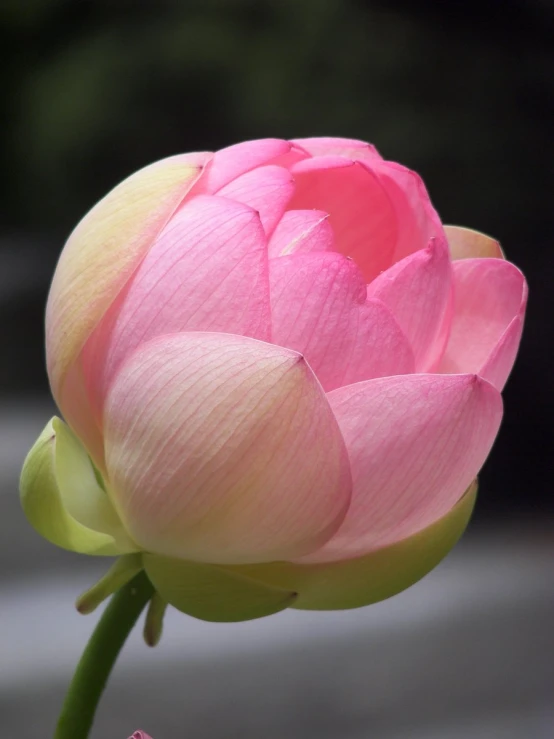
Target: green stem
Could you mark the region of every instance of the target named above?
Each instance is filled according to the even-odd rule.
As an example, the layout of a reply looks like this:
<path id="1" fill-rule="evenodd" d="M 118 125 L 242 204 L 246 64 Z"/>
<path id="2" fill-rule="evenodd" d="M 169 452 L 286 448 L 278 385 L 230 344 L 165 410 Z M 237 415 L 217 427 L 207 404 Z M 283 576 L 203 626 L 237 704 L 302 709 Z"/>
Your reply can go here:
<path id="1" fill-rule="evenodd" d="M 58 722 L 54 739 L 87 739 L 93 722 L 96 709 L 114 664 L 124 643 L 142 611 L 155 591 L 145 573 L 141 571 L 112 597 L 93 633 L 78 664 L 66 696 Z"/>

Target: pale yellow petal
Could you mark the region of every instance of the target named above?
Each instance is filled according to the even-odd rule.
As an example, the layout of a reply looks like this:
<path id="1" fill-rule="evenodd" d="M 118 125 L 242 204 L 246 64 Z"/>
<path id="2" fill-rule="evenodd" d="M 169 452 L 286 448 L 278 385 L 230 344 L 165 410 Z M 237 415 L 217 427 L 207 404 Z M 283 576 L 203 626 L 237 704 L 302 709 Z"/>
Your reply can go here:
<path id="1" fill-rule="evenodd" d="M 54 417 L 47 425 L 27 456 L 22 471 L 20 485 L 20 496 L 23 509 L 30 523 L 44 538 L 62 548 L 81 553 L 101 555 L 114 555 L 136 551 L 138 548 L 126 533 L 106 494 L 97 481 L 94 469 L 85 450 L 71 431 L 60 419 Z"/>
<path id="2" fill-rule="evenodd" d="M 498 241 L 478 231 L 463 227 L 448 225 L 444 227 L 448 242 L 452 259 L 456 260 L 468 258 L 497 258 L 504 259 L 505 257 Z"/>
<path id="3" fill-rule="evenodd" d="M 121 183 L 92 208 L 73 231 L 61 254 L 52 283 L 46 311 L 46 338 L 48 371 L 54 396 L 61 406 L 62 390 L 66 375 L 94 327 L 125 284 L 159 233 L 199 176 L 211 155 L 202 153 L 175 156 L 155 163 L 135 173 Z"/>

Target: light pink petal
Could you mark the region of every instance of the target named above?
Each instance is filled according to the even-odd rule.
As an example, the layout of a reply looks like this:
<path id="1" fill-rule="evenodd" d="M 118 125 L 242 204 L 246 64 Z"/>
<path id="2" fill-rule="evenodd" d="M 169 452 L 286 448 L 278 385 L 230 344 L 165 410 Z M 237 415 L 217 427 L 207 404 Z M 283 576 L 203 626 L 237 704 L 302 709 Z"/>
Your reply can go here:
<path id="1" fill-rule="evenodd" d="M 314 210 L 291 210 L 284 213 L 269 241 L 268 248 L 269 258 L 277 257 L 299 252 L 328 251 L 333 248 L 334 238 L 328 215 L 322 211 Z"/>
<path id="2" fill-rule="evenodd" d="M 527 288 L 524 276 L 514 265 L 504 260 L 491 258 L 481 259 L 466 258 L 453 263 L 454 295 L 454 310 L 449 341 L 438 370 L 447 373 L 474 372 L 483 375 L 499 389 L 504 386 L 513 365 L 520 339 L 527 298 Z"/>
<path id="3" fill-rule="evenodd" d="M 499 392 L 489 383 L 474 375 L 408 375 L 378 379 L 338 389 L 328 395 L 348 449 L 354 484 L 352 502 L 346 518 L 336 535 L 320 551 L 300 560 L 305 562 L 328 561 L 357 557 L 384 546 L 403 540 L 430 525 L 448 513 L 472 482 L 486 459 L 496 436 L 502 416 L 502 402 Z"/>
<path id="4" fill-rule="evenodd" d="M 267 340 L 270 336 L 270 310 L 266 239 L 258 214 L 246 206 L 218 196 L 199 196 L 183 207 L 163 231 L 135 274 L 127 288 L 112 307 L 85 347 L 83 362 L 89 389 L 99 421 L 104 397 L 118 367 L 127 355 L 141 344 L 159 335 L 182 331 L 222 331 Z"/>
<path id="5" fill-rule="evenodd" d="M 470 258 L 504 258 L 504 254 L 498 241 L 480 232 L 465 227 L 453 226 L 448 225 L 443 227 L 448 240 L 452 259 L 456 260 Z"/>
<path id="6" fill-rule="evenodd" d="M 218 194 L 245 204 L 258 211 L 262 223 L 267 234 L 271 234 L 283 214 L 294 191 L 294 183 L 290 172 L 285 168 L 272 165 L 258 168 L 239 177 L 218 191 Z"/>
<path id="7" fill-rule="evenodd" d="M 374 160 L 364 163 L 379 179 L 382 186 L 393 204 L 398 224 L 398 234 L 393 259 L 394 263 L 415 252 L 426 247 L 431 238 L 445 239 L 444 231 L 439 217 L 431 202 L 424 184 L 420 176 L 411 170 L 397 163 L 383 160 Z"/>
<path id="8" fill-rule="evenodd" d="M 335 235 L 335 250 L 354 259 L 368 283 L 390 265 L 396 244 L 398 225 L 393 204 L 381 185 L 378 178 L 361 163 L 334 155 L 317 157 L 301 161 L 292 168 L 296 184 L 296 191 L 289 205 L 289 209 L 307 209 L 314 208 L 329 213 L 331 225 Z"/>
<path id="9" fill-rule="evenodd" d="M 286 157 L 294 147 L 289 141 L 268 138 L 243 142 L 220 150 L 214 154 L 210 166 L 206 168 L 200 180 L 191 191 L 191 195 L 204 193 L 215 194 L 226 185 L 247 172 L 275 161 L 279 161 L 281 157 Z"/>
<path id="10" fill-rule="evenodd" d="M 280 166 L 289 169 L 298 162 L 304 159 L 310 158 L 310 154 L 296 143 L 289 142 L 291 146 L 290 150 L 285 153 L 274 158 L 268 163 Z"/>
<path id="11" fill-rule="evenodd" d="M 171 157 L 154 163 L 136 172 L 120 183 L 95 205 L 83 218 L 69 237 L 60 256 L 49 293 L 46 309 L 46 344 L 49 378 L 56 401 L 60 403 L 66 373 L 75 361 L 89 335 L 149 249 L 153 241 L 171 217 L 199 177 L 213 155 L 206 153 L 194 153 Z"/>
<path id="12" fill-rule="evenodd" d="M 368 296 L 380 299 L 389 307 L 410 342 L 415 355 L 416 371 L 428 371 L 434 368 L 441 356 L 447 339 L 451 316 L 452 288 L 452 269 L 447 245 L 445 239 L 433 239 L 427 248 L 419 251 L 394 265 L 374 280 L 368 287 Z"/>
<path id="13" fill-rule="evenodd" d="M 337 253 L 301 254 L 270 260 L 270 282 L 273 343 L 293 349 L 303 354 L 326 391 L 348 384 L 376 377 L 414 372 L 414 358 L 409 343 L 392 314 L 380 300 L 366 300 L 367 289 L 362 276 L 354 262 Z"/>
<path id="14" fill-rule="evenodd" d="M 199 332 L 162 336 L 143 346 L 123 365 L 109 394 L 105 415 L 106 462 L 111 497 L 127 529 L 144 550 L 172 557 L 215 563 L 243 563 L 287 559 L 318 549 L 337 530 L 349 505 L 351 488 L 350 467 L 344 443 L 330 405 L 307 363 L 295 352 L 251 339 L 225 334 Z"/>
<path id="15" fill-rule="evenodd" d="M 334 137 L 314 137 L 312 138 L 295 139 L 294 142 L 303 148 L 313 156 L 330 155 L 338 155 L 345 156 L 354 160 L 363 160 L 382 159 L 374 146 L 364 141 L 353 139 Z"/>
<path id="16" fill-rule="evenodd" d="M 294 166 L 293 170 L 295 174 L 314 172 L 320 172 L 333 169 L 351 168 L 355 163 L 353 159 L 336 154 L 327 154 L 321 156 L 309 158 L 303 160 Z"/>
<path id="17" fill-rule="evenodd" d="M 518 315 L 512 321 L 481 368 L 479 374 L 487 380 L 501 391 L 506 383 L 516 358 L 521 338 L 523 327 L 523 315 Z"/>
<path id="18" fill-rule="evenodd" d="M 193 153 L 167 158 L 141 169 L 119 184 L 91 209 L 72 232 L 61 254 L 51 286 L 46 309 L 46 348 L 48 372 L 53 395 L 66 420 L 81 437 L 91 453 L 95 453 L 102 444 L 80 379 L 79 357 L 83 347 L 93 330 L 133 273 L 159 233 L 185 198 L 213 155 L 206 153 Z"/>

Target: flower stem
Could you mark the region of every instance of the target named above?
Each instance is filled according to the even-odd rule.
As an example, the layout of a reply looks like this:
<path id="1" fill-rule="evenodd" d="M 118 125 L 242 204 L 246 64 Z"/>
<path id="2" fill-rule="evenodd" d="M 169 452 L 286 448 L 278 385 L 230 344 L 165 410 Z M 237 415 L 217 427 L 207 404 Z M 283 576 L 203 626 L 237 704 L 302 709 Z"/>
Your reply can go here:
<path id="1" fill-rule="evenodd" d="M 117 657 L 136 621 L 155 591 L 143 570 L 113 595 L 94 631 L 79 662 L 67 692 L 53 739 L 87 739 L 93 722 L 97 706 Z"/>

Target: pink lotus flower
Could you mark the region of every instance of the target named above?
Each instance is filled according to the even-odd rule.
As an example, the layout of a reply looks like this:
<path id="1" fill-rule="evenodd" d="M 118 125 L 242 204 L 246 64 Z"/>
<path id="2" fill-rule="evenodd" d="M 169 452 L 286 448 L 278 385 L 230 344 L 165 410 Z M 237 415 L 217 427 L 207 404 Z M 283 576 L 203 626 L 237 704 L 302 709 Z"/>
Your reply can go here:
<path id="1" fill-rule="evenodd" d="M 345 608 L 371 603 L 407 587 L 437 564 L 465 529 L 474 501 L 474 481 L 493 444 L 502 416 L 501 390 L 514 362 L 521 334 L 527 289 L 521 271 L 505 260 L 497 242 L 479 232 L 442 225 L 417 174 L 382 158 L 372 146 L 353 140 L 322 138 L 293 141 L 265 140 L 246 142 L 218 152 L 180 155 L 156 163 L 132 175 L 97 204 L 75 229 L 61 255 L 48 300 L 46 324 L 48 372 L 55 399 L 74 434 L 57 419 L 50 423 L 28 460 L 21 489 L 29 518 L 48 539 L 73 550 L 99 554 L 142 552 L 140 561 L 162 598 L 190 614 L 218 620 L 249 618 L 286 608 Z M 51 478 L 56 516 L 44 514 L 44 464 Z"/>
<path id="2" fill-rule="evenodd" d="M 128 739 L 151 739 L 151 737 L 144 732 L 139 730 L 139 731 L 134 732 L 134 734 Z"/>

